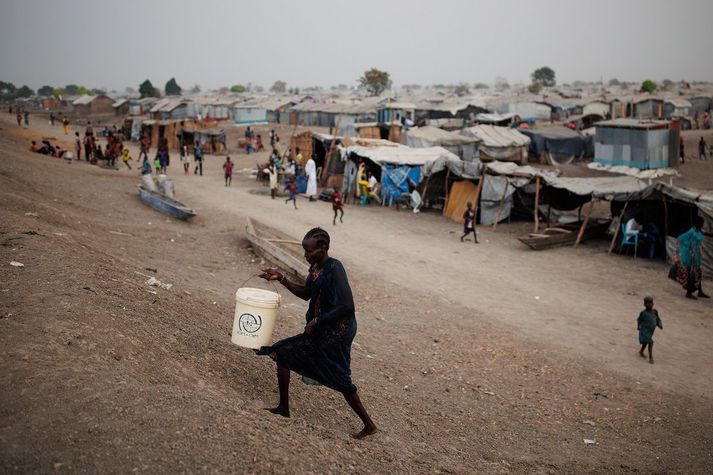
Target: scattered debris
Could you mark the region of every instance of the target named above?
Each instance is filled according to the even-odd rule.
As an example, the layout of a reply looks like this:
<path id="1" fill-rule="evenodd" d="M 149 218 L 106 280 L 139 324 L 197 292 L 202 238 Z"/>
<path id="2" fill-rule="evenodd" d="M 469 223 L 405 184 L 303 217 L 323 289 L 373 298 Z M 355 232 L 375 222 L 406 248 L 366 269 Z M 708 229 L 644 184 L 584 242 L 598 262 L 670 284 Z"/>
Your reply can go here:
<path id="1" fill-rule="evenodd" d="M 96 293 L 96 291 L 87 286 L 83 287 L 83 290 L 86 290 L 91 292 Z"/>
<path id="2" fill-rule="evenodd" d="M 22 234 L 29 235 L 39 235 L 38 231 L 30 230 L 22 233 Z"/>
<path id="3" fill-rule="evenodd" d="M 157 273 L 157 269 L 148 267 L 146 267 L 145 270 L 155 273 Z"/>
<path id="4" fill-rule="evenodd" d="M 592 421 L 590 420 L 585 420 L 581 422 L 584 424 L 586 424 L 594 427 L 595 426 L 597 425 Z"/>
<path id="5" fill-rule="evenodd" d="M 596 441 L 593 439 L 585 439 L 587 438 L 583 439 L 583 440 L 585 444 L 590 445 L 596 444 Z"/>
<path id="6" fill-rule="evenodd" d="M 133 235 L 128 233 L 118 232 L 120 231 L 114 231 L 110 230 L 109 233 L 116 235 L 123 236 L 133 237 Z"/>
<path id="7" fill-rule="evenodd" d="M 605 394 L 598 392 L 593 392 L 593 396 L 594 396 L 596 400 L 598 397 L 602 397 L 608 399 L 608 396 Z"/>
<path id="8" fill-rule="evenodd" d="M 484 393 L 488 395 L 495 396 L 495 393 L 494 392 L 486 391 L 481 391 Z"/>
<path id="9" fill-rule="evenodd" d="M 154 277 L 150 277 L 146 282 L 148 285 L 162 288 L 166 290 L 170 290 L 172 288 L 173 284 L 164 283 Z"/>
<path id="10" fill-rule="evenodd" d="M 147 292 L 154 295 L 157 295 L 157 292 L 153 290 L 148 290 Z"/>
<path id="11" fill-rule="evenodd" d="M 185 294 L 190 296 L 192 295 L 189 291 L 185 290 L 184 291 Z"/>
<path id="12" fill-rule="evenodd" d="M 16 261 L 11 261 L 10 264 L 11 266 L 18 267 L 24 267 L 24 264 L 20 262 Z"/>
<path id="13" fill-rule="evenodd" d="M 27 212 L 26 211 L 25 216 L 35 217 L 39 217 L 39 214 L 35 212 Z"/>

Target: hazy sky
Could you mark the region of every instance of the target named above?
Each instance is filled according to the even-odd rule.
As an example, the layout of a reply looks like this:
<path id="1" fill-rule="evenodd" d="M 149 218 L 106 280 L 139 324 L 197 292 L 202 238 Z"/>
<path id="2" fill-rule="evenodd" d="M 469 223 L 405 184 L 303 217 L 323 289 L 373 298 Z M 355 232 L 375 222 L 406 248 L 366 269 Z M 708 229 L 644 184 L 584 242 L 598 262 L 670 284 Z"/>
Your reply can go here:
<path id="1" fill-rule="evenodd" d="M 390 72 L 395 85 L 494 81 L 500 75 L 512 83 L 528 81 L 531 70 L 546 64 L 555 70 L 558 82 L 617 78 L 626 80 L 663 79 L 713 80 L 713 63 L 710 52 L 713 45 L 713 1 L 709 0 L 538 0 L 459 0 L 258 0 L 251 2 L 235 0 L 113 0 L 0 0 L 0 80 L 32 86 L 75 84 L 121 90 L 148 78 L 161 89 L 172 75 L 184 89 L 198 84 L 204 89 L 250 82 L 268 87 L 279 78 L 294 86 L 354 84 L 363 71 L 373 66 Z"/>

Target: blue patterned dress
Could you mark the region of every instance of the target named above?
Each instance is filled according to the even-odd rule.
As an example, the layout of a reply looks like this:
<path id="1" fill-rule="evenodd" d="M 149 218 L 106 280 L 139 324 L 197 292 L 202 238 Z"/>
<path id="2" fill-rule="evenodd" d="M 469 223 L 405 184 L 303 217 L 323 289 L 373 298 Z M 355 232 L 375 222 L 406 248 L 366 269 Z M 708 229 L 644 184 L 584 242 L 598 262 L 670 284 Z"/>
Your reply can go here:
<path id="1" fill-rule="evenodd" d="M 316 381 L 330 388 L 348 395 L 356 393 L 358 388 L 351 381 L 350 356 L 352 342 L 356 334 L 357 328 L 353 298 L 345 270 L 340 261 L 329 257 L 321 272 L 315 272 L 311 269 L 306 285 L 310 292 L 309 305 L 306 316 L 307 323 L 318 317 L 317 326 L 310 335 L 304 333 L 284 339 L 270 346 L 261 348 L 258 354 L 273 356 L 278 365 Z"/>

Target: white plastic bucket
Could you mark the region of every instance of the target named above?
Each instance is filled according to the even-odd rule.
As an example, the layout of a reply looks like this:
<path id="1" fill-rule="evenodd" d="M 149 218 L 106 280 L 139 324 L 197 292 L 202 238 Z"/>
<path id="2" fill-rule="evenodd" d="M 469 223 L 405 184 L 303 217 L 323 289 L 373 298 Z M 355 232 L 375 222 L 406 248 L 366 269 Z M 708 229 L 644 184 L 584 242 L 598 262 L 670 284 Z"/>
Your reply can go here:
<path id="1" fill-rule="evenodd" d="M 237 345 L 247 348 L 258 349 L 263 346 L 268 346 L 272 340 L 272 333 L 275 325 L 278 309 L 280 305 L 280 295 L 272 291 L 254 288 L 239 288 L 236 293 L 236 305 L 231 342 Z"/>

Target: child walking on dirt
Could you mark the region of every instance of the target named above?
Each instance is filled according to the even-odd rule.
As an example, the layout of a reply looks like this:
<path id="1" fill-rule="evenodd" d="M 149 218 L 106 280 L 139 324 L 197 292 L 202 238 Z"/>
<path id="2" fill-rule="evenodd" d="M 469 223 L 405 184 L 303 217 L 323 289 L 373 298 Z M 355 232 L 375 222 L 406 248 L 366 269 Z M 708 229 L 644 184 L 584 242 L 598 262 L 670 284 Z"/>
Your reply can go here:
<path id="1" fill-rule="evenodd" d="M 296 181 L 294 177 L 291 177 L 288 186 L 289 198 L 285 201 L 286 205 L 289 201 L 293 201 L 294 209 L 297 209 L 296 201 L 297 193 L 297 185 Z"/>
<path id="2" fill-rule="evenodd" d="M 467 208 L 463 215 L 464 223 L 464 234 L 460 237 L 461 242 L 464 242 L 464 239 L 472 232 L 474 236 L 474 243 L 478 243 L 477 237 L 477 233 L 475 227 L 475 212 L 473 209 L 473 205 L 471 202 L 467 202 Z"/>
<path id="3" fill-rule="evenodd" d="M 233 165 L 235 165 L 231 161 L 229 156 L 227 156 L 225 161 L 223 165 L 225 184 L 226 187 L 230 187 L 232 182 Z"/>
<path id="4" fill-rule="evenodd" d="M 334 213 L 333 221 L 333 225 L 336 225 L 336 221 L 338 212 L 342 213 L 339 215 L 340 223 L 343 223 L 343 218 L 344 214 L 343 207 L 342 196 L 340 192 L 335 188 L 331 195 L 332 206 Z"/>
<path id="5" fill-rule="evenodd" d="M 123 148 L 122 153 L 122 160 L 125 165 L 131 170 L 132 166 L 128 163 L 134 159 L 130 156 L 128 148 Z"/>
<path id="6" fill-rule="evenodd" d="M 648 296 L 644 298 L 644 304 L 645 308 L 639 315 L 637 319 L 637 329 L 639 332 L 639 343 L 642 345 L 638 355 L 645 358 L 644 351 L 648 346 L 649 363 L 654 365 L 654 360 L 652 355 L 653 345 L 653 337 L 656 327 L 663 329 L 661 320 L 657 310 L 653 308 L 654 302 L 652 297 Z"/>

